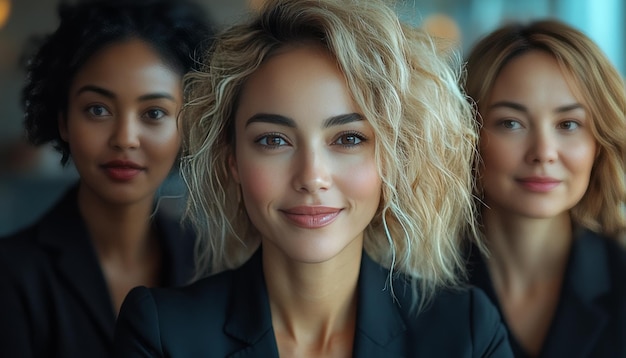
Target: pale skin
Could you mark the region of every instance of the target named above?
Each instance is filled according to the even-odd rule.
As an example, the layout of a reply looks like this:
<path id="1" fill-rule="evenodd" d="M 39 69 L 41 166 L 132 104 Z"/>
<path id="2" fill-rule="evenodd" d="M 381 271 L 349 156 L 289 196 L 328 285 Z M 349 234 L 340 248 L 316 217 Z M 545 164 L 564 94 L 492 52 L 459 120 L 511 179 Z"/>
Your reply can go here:
<path id="1" fill-rule="evenodd" d="M 72 157 L 80 176 L 78 195 L 78 205 L 96 251 L 104 277 L 109 289 L 113 308 L 116 314 L 129 290 L 139 285 L 154 286 L 160 285 L 161 251 L 151 219 L 156 191 L 168 174 L 178 154 L 181 141 L 175 120 L 182 102 L 181 75 L 166 66 L 155 51 L 145 43 L 135 38 L 106 47 L 95 54 L 77 73 L 70 88 L 67 115 L 59 115 L 59 127 L 62 138 L 69 144 Z M 129 169 L 129 165 L 138 167 Z"/>
<path id="2" fill-rule="evenodd" d="M 352 355 L 358 298 L 356 293 L 363 243 L 363 232 L 376 212 L 380 198 L 381 182 L 374 159 L 374 132 L 352 101 L 344 79 L 333 58 L 318 46 L 310 44 L 284 48 L 270 58 L 244 85 L 236 117 L 236 148 L 230 164 L 233 177 L 240 186 L 248 215 L 262 237 L 263 266 L 270 302 L 273 326 L 280 357 L 347 357 Z"/>
<path id="3" fill-rule="evenodd" d="M 578 203 L 587 189 L 597 147 L 590 129 L 591 119 L 567 74 L 562 71 L 554 58 L 546 52 L 534 50 L 511 60 L 502 70 L 496 80 L 488 102 L 480 108 L 484 123 L 481 132 L 481 153 L 484 163 L 482 182 L 487 208 L 483 210 L 485 233 L 491 254 L 487 264 L 504 316 L 515 338 L 530 355 L 536 356 L 540 353 L 556 311 L 573 235 L 570 209 Z"/>

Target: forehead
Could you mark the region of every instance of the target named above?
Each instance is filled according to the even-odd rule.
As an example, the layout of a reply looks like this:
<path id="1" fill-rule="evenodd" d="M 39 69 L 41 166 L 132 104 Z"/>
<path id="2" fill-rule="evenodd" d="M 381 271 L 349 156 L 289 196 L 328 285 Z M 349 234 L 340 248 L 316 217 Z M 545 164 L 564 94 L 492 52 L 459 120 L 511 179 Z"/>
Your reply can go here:
<path id="1" fill-rule="evenodd" d="M 285 48 L 269 57 L 247 81 L 243 86 L 237 111 L 237 117 L 249 117 L 259 112 L 275 113 L 295 118 L 313 116 L 329 117 L 347 113 L 358 112 L 348 88 L 347 83 L 334 58 L 322 47 L 315 45 L 300 45 Z"/>
<path id="2" fill-rule="evenodd" d="M 134 38 L 112 43 L 102 48 L 92 55 L 77 72 L 72 81 L 72 88 L 87 83 L 112 89 L 117 88 L 121 89 L 147 91 L 151 89 L 160 90 L 167 90 L 173 92 L 181 91 L 181 75 L 171 66 L 167 64 L 156 50 L 144 41 Z"/>
<path id="3" fill-rule="evenodd" d="M 561 65 L 553 55 L 545 51 L 539 50 L 532 50 L 513 58 L 505 64 L 496 77 L 490 95 L 490 103 L 496 101 L 504 99 L 523 101 L 538 101 L 542 99 L 547 102 L 577 102 L 582 103 L 583 99 L 575 79 L 569 71 Z"/>

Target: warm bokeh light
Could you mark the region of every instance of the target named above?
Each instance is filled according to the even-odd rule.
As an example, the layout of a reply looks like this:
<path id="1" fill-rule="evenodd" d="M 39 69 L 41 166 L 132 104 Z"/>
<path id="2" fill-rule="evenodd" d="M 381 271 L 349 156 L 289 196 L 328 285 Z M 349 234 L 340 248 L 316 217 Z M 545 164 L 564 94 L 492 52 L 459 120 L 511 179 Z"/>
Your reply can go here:
<path id="1" fill-rule="evenodd" d="M 0 28 L 2 28 L 5 24 L 9 17 L 11 6 L 10 0 L 0 0 Z"/>
<path id="2" fill-rule="evenodd" d="M 461 31 L 456 21 L 447 15 L 443 14 L 434 14 L 425 18 L 422 24 L 423 29 L 432 36 L 441 40 L 440 45 L 445 46 L 455 46 L 461 44 Z"/>

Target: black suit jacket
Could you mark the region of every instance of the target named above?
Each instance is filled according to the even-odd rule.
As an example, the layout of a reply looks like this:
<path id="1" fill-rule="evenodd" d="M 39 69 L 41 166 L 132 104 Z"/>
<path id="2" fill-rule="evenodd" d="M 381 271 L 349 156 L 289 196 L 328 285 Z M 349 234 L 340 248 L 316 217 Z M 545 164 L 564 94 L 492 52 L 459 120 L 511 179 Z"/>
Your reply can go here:
<path id="1" fill-rule="evenodd" d="M 272 325 L 269 302 L 262 270 L 260 249 L 250 260 L 239 269 L 218 274 L 182 288 L 172 289 L 149 289 L 141 287 L 132 290 L 123 304 L 116 328 L 115 343 L 116 357 L 279 357 Z M 496 310 L 481 291 L 474 289 L 455 292 L 441 292 L 425 311 L 417 315 L 411 313 L 410 289 L 404 287 L 402 278 L 395 278 L 394 288 L 398 301 L 393 300 L 388 287 L 388 272 L 364 254 L 359 275 L 357 319 L 353 355 L 359 357 L 512 357 L 504 328 Z"/>
<path id="2" fill-rule="evenodd" d="M 39 222 L 8 238 L 0 239 L 0 357 L 49 357 L 80 358 L 109 357 L 111 353 L 116 315 L 105 280 L 94 249 L 77 206 L 77 188 L 73 187 Z M 189 234 L 184 234 L 177 222 L 158 215 L 155 219 L 163 247 L 163 258 L 162 285 L 181 285 L 189 282 L 193 268 L 193 237 Z"/>
<path id="3" fill-rule="evenodd" d="M 543 347 L 540 354 L 541 358 L 563 357 L 626 358 L 626 252 L 614 241 L 587 230 L 578 231 L 572 245 L 558 306 Z M 493 302 L 499 307 L 496 295 L 485 264 L 474 249 L 470 263 L 471 282 L 484 290 Z M 516 357 L 529 357 L 511 334 L 509 338 Z"/>

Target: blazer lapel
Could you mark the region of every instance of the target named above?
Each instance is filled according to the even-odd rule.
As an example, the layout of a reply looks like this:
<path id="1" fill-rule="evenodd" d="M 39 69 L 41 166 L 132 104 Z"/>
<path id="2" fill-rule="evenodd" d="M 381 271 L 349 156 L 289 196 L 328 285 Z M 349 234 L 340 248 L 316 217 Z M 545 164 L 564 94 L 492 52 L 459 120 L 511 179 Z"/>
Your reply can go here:
<path id="1" fill-rule="evenodd" d="M 398 303 L 393 300 L 388 287 L 388 272 L 373 261 L 364 253 L 362 259 L 358 287 L 359 300 L 358 304 L 356 330 L 352 356 L 361 358 L 390 357 L 398 356 L 394 352 L 401 352 L 404 345 L 403 339 L 397 339 L 407 330 L 403 319 L 399 312 Z M 244 348 L 234 353 L 231 357 L 278 357 L 278 350 L 272 326 L 269 301 L 262 270 L 261 249 L 257 251 L 238 273 L 233 285 L 232 304 L 229 310 L 229 317 L 225 325 L 225 332 L 230 336 L 245 344 Z M 403 292 L 396 292 L 399 296 Z M 256 298 L 250 301 L 250 297 Z"/>
<path id="2" fill-rule="evenodd" d="M 394 300 L 390 293 L 388 271 L 377 264 L 364 252 L 362 258 L 358 286 L 357 323 L 353 351 L 353 356 L 361 358 L 376 357 L 391 357 L 398 356 L 394 352 L 402 352 L 404 345 L 402 339 L 397 339 L 407 330 L 404 321 L 399 311 L 398 302 Z M 396 295 L 402 295 L 406 292 L 396 291 Z"/>
<path id="3" fill-rule="evenodd" d="M 52 210 L 50 214 L 42 222 L 40 227 L 39 238 L 42 245 L 47 248 L 53 258 L 61 281 L 66 283 L 68 288 L 86 308 L 96 323 L 102 330 L 104 334 L 112 340 L 113 336 L 115 315 L 109 293 L 93 247 L 89 239 L 89 235 L 78 210 L 76 199 L 76 189 L 72 189 L 64 198 L 60 204 Z"/>
<path id="4" fill-rule="evenodd" d="M 164 213 L 157 212 L 155 219 L 156 226 L 163 249 L 162 276 L 161 284 L 166 287 L 171 286 L 178 286 L 188 284 L 193 277 L 194 267 L 193 251 L 194 241 L 192 235 L 192 229 L 184 227 L 181 223 L 168 217 Z"/>
<path id="5" fill-rule="evenodd" d="M 574 239 L 560 303 L 541 355 L 546 357 L 559 356 L 567 357 L 580 356 L 590 356 L 592 351 L 608 322 L 608 314 L 602 307 L 602 297 L 610 292 L 610 275 L 606 250 L 603 240 L 590 232 L 585 232 Z M 570 342 L 570 344 L 563 344 L 563 342 Z"/>
<path id="6" fill-rule="evenodd" d="M 264 279 L 262 266 L 261 249 L 258 249 L 252 257 L 235 275 L 231 297 L 232 302 L 224 329 L 226 334 L 245 344 L 243 348 L 230 356 L 240 358 L 247 357 L 278 357 L 278 351 L 272 325 L 268 294 Z"/>

